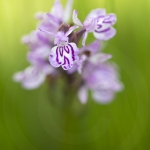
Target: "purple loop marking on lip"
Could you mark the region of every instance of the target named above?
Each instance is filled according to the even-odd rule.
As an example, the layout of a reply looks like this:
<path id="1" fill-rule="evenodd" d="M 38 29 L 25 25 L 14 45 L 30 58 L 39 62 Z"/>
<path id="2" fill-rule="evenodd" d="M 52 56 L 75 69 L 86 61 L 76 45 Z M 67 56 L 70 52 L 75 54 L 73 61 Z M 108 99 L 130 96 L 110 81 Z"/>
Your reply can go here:
<path id="1" fill-rule="evenodd" d="M 70 62 L 68 58 L 64 56 L 64 63 L 62 65 L 68 64 L 70 67 Z"/>
<path id="2" fill-rule="evenodd" d="M 62 57 L 63 55 L 63 47 L 59 47 L 59 52 Z"/>
<path id="3" fill-rule="evenodd" d="M 61 64 L 61 62 L 59 62 L 58 54 L 58 50 L 59 48 L 57 46 L 56 53 L 56 62 L 59 64 Z"/>
<path id="4" fill-rule="evenodd" d="M 99 24 L 97 24 L 97 25 L 99 30 L 101 27 L 103 26 Z"/>
<path id="5" fill-rule="evenodd" d="M 75 61 L 75 56 L 73 47 L 69 44 L 68 44 L 71 48 L 72 56 L 72 60 Z"/>
<path id="6" fill-rule="evenodd" d="M 65 51 L 69 54 L 69 50 L 68 46 L 64 46 Z"/>

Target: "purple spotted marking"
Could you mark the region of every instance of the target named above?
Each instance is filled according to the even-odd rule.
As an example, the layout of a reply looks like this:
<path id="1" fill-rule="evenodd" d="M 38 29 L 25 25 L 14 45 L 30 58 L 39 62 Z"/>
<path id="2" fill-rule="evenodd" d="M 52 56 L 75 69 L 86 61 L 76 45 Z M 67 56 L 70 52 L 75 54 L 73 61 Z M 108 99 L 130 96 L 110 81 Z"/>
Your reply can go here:
<path id="1" fill-rule="evenodd" d="M 63 47 L 59 47 L 59 51 L 61 56 L 63 56 Z"/>
<path id="2" fill-rule="evenodd" d="M 107 19 L 106 17 L 103 21 L 103 23 L 113 24 L 111 23 L 115 21 L 113 21 L 107 20 L 109 19 L 113 16 L 109 15 Z"/>
<path id="3" fill-rule="evenodd" d="M 97 24 L 97 25 L 99 30 L 101 27 L 103 26 L 99 24 Z"/>
<path id="4" fill-rule="evenodd" d="M 110 30 L 110 28 L 108 28 L 107 29 L 100 31 L 96 30 L 94 31 L 98 33 L 102 33 L 106 32 Z"/>
<path id="5" fill-rule="evenodd" d="M 66 66 L 63 66 L 63 68 L 67 69 Z"/>
<path id="6" fill-rule="evenodd" d="M 66 65 L 64 64 L 68 63 L 70 67 L 70 62 L 68 58 L 64 56 L 64 63 L 61 65 Z"/>
<path id="7" fill-rule="evenodd" d="M 68 47 L 69 46 L 64 46 L 65 51 L 69 54 L 69 50 L 70 51 Z"/>
<path id="8" fill-rule="evenodd" d="M 75 61 L 75 56 L 73 48 L 70 44 L 68 44 L 71 48 L 72 56 L 72 60 Z"/>
<path id="9" fill-rule="evenodd" d="M 57 46 L 56 53 L 56 62 L 59 64 L 61 64 L 61 62 L 59 62 L 58 53 L 59 46 L 58 48 Z"/>

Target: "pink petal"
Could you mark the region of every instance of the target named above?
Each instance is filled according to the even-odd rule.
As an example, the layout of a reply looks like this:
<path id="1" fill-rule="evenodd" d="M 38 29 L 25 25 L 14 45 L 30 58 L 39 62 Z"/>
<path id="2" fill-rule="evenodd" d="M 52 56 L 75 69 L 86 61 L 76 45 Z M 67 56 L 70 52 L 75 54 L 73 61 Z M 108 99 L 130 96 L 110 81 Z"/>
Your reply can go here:
<path id="1" fill-rule="evenodd" d="M 101 9 L 97 8 L 99 9 L 95 9 L 90 12 L 86 18 L 96 18 L 100 16 L 105 16 L 106 14 L 106 10 L 105 9 Z"/>
<path id="2" fill-rule="evenodd" d="M 24 74 L 23 76 L 23 72 L 20 71 L 20 72 L 15 73 L 13 77 L 13 80 L 16 82 L 20 82 L 23 78 Z"/>
<path id="3" fill-rule="evenodd" d="M 85 44 L 88 34 L 88 32 L 85 32 L 84 37 L 83 35 L 82 45 L 85 46 Z"/>
<path id="4" fill-rule="evenodd" d="M 114 37 L 116 33 L 116 28 L 115 30 L 112 26 L 112 28 L 110 28 L 104 31 L 100 31 L 99 33 L 99 31 L 95 31 L 94 34 L 95 38 L 101 40 L 108 40 L 113 37 Z"/>
<path id="5" fill-rule="evenodd" d="M 35 14 L 35 18 L 39 20 L 43 20 L 45 16 L 45 13 L 41 12 L 39 12 Z"/>
<path id="6" fill-rule="evenodd" d="M 73 12 L 73 16 L 72 17 L 73 21 L 76 25 L 83 26 L 83 25 L 79 19 L 77 17 L 78 13 L 75 9 Z"/>
<path id="7" fill-rule="evenodd" d="M 94 64 L 97 65 L 99 63 L 103 63 L 113 57 L 111 56 L 113 55 L 101 53 L 97 53 L 99 54 L 96 54 L 89 58 L 89 61 Z"/>
<path id="8" fill-rule="evenodd" d="M 57 25 L 55 26 L 60 25 L 61 22 L 60 19 L 56 18 L 55 16 L 57 13 L 54 15 L 53 15 L 49 13 L 47 13 L 46 16 L 45 16 L 48 21 L 52 24 Z"/>
<path id="9" fill-rule="evenodd" d="M 63 21 L 66 23 L 68 23 L 71 17 L 72 12 L 70 11 L 72 11 L 72 7 L 73 3 L 74 0 L 68 0 L 66 4 L 65 11 L 64 9 Z"/>
<path id="10" fill-rule="evenodd" d="M 62 5 L 59 0 L 55 0 L 54 5 L 51 10 L 51 14 L 55 16 L 61 20 L 62 20 L 64 11 Z"/>
<path id="11" fill-rule="evenodd" d="M 59 48 L 60 47 L 56 46 L 54 47 L 50 50 L 50 52 L 49 61 L 52 66 L 55 67 L 59 67 L 61 65 L 62 59 L 62 58 L 59 53 Z"/>
<path id="12" fill-rule="evenodd" d="M 106 24 L 110 24 L 111 26 L 115 24 L 117 20 L 116 15 L 114 14 L 109 14 L 105 16 L 102 23 Z"/>
<path id="13" fill-rule="evenodd" d="M 96 102 L 104 104 L 110 103 L 113 99 L 114 97 L 114 92 L 112 91 L 94 91 L 93 93 L 93 97 Z"/>
<path id="14" fill-rule="evenodd" d="M 44 82 L 45 78 L 45 74 L 38 68 L 34 66 L 29 66 L 29 67 L 24 70 L 24 71 L 17 73 L 14 77 L 15 81 L 23 83 L 22 84 L 22 86 L 26 89 L 30 89 L 28 90 L 37 88 Z"/>
<path id="15" fill-rule="evenodd" d="M 44 32 L 54 37 L 56 35 L 54 33 L 47 31 L 44 30 L 40 28 L 38 28 L 39 31 Z"/>
<path id="16" fill-rule="evenodd" d="M 80 28 L 77 26 L 73 26 L 69 28 L 69 29 L 65 34 L 65 36 L 67 36 L 72 33 L 75 29 Z"/>
<path id="17" fill-rule="evenodd" d="M 82 104 L 86 104 L 87 102 L 88 96 L 88 92 L 86 88 L 86 86 L 85 88 L 84 86 L 80 88 L 78 92 L 78 97 L 80 101 Z"/>
<path id="18" fill-rule="evenodd" d="M 53 67 L 49 64 L 44 64 L 46 65 L 43 65 L 42 69 L 43 73 L 47 75 L 52 74 L 55 72 L 55 68 Z"/>
<path id="19" fill-rule="evenodd" d="M 80 50 L 81 54 L 82 53 L 86 51 L 90 51 L 92 53 L 96 53 L 100 48 L 100 41 L 99 40 L 95 40 L 95 41 L 86 46 L 83 46 Z"/>
<path id="20" fill-rule="evenodd" d="M 76 45 L 75 43 L 69 43 L 68 45 L 64 47 L 63 59 L 62 66 L 64 70 L 66 70 L 70 69 L 77 60 L 79 60 L 78 54 L 78 50 L 79 50 Z"/>

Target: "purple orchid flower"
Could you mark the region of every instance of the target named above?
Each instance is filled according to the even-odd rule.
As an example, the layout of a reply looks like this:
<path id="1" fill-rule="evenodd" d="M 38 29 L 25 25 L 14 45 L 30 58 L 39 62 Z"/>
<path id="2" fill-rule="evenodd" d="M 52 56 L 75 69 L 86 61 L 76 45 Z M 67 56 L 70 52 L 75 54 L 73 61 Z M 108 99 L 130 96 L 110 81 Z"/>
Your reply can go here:
<path id="1" fill-rule="evenodd" d="M 91 11 L 87 17 L 86 18 L 84 22 L 82 24 L 81 22 L 77 17 L 78 13 L 75 9 L 73 12 L 73 22 L 78 25 L 83 27 L 86 31 L 83 38 L 82 45 L 84 46 L 89 32 L 93 32 L 94 35 L 96 39 L 101 40 L 108 40 L 113 37 L 116 33 L 116 30 L 112 27 L 115 23 L 117 19 L 115 14 L 106 14 L 106 11 L 103 9 L 96 9 L 92 11 Z"/>
<path id="2" fill-rule="evenodd" d="M 40 48 L 41 47 L 46 47 L 44 46 L 49 47 L 50 47 L 51 39 L 50 41 L 51 37 L 50 36 L 38 31 L 32 31 L 30 34 L 23 36 L 22 40 L 21 38 L 22 43 L 27 45 L 29 47 L 30 51 L 35 51 L 35 50 Z"/>
<path id="3" fill-rule="evenodd" d="M 36 66 L 38 65 L 33 65 L 28 67 L 24 70 L 16 73 L 15 74 L 13 77 L 14 81 L 19 82 L 21 82 L 23 87 L 26 89 L 31 90 L 37 88 L 44 82 L 47 75 L 50 74 L 54 73 L 54 68 L 53 68 L 49 65 L 45 63 L 46 64 L 42 64 L 42 67 Z"/>
<path id="4" fill-rule="evenodd" d="M 68 0 L 66 4 L 65 9 L 63 9 L 63 7 L 59 0 L 55 0 L 54 4 L 50 12 L 45 14 L 46 13 L 40 12 L 39 12 L 35 15 L 35 19 L 36 18 L 41 21 L 45 21 L 44 22 L 48 19 L 47 18 L 46 14 L 49 14 L 49 18 L 52 18 L 49 21 L 49 23 L 54 24 L 58 24 L 56 23 L 60 24 L 64 22 L 67 23 L 68 23 L 71 17 L 72 6 L 73 4 L 73 0 Z"/>
<path id="5" fill-rule="evenodd" d="M 29 90 L 37 88 L 44 82 L 47 75 L 51 75 L 55 74 L 56 71 L 55 70 L 52 66 L 49 65 L 48 61 L 45 60 L 48 59 L 48 58 L 51 47 L 51 45 L 50 36 L 38 31 L 34 31 L 30 33 L 32 34 L 27 35 L 22 38 L 22 42 L 28 46 L 30 50 L 27 55 L 27 57 L 28 61 L 32 64 L 24 70 L 16 73 L 13 77 L 14 81 L 19 82 L 21 82 L 24 88 Z"/>
<path id="6" fill-rule="evenodd" d="M 57 74 L 57 71 L 53 67 L 49 65 L 48 61 L 46 61 L 45 57 L 47 54 L 46 50 L 47 51 L 49 49 L 45 48 L 46 49 L 45 54 L 43 49 L 40 49 L 36 51 L 32 51 L 28 53 L 27 58 L 28 60 L 31 64 L 31 66 L 27 67 L 25 70 L 18 72 L 14 75 L 14 80 L 17 82 L 21 82 L 23 87 L 27 89 L 33 89 L 37 88 L 44 82 L 47 75 L 53 75 Z"/>
<path id="7" fill-rule="evenodd" d="M 115 93 L 121 91 L 123 87 L 122 83 L 118 80 L 118 73 L 115 65 L 113 64 L 107 63 L 97 64 L 93 64 L 90 62 L 86 64 L 86 65 L 83 72 L 83 79 L 85 83 L 84 86 L 81 87 L 78 93 L 79 98 L 82 103 L 86 103 L 87 101 L 87 91 L 89 88 L 92 92 L 93 97 L 96 102 L 103 103 L 107 103 L 111 102 L 115 95 Z"/>
<path id="8" fill-rule="evenodd" d="M 69 43 L 68 41 L 68 37 L 72 32 L 74 30 L 79 27 L 77 26 L 74 26 L 70 27 L 68 31 L 65 33 L 61 31 L 60 31 L 56 34 L 41 30 L 42 29 L 39 29 L 40 31 L 45 32 L 49 34 L 54 37 L 54 44 L 58 46 L 53 47 L 50 52 L 49 61 L 53 67 L 57 67 L 62 66 L 63 69 L 66 70 L 70 69 L 77 60 L 78 62 L 79 57 L 78 56 L 78 52 L 79 50 L 75 43 Z"/>
<path id="9" fill-rule="evenodd" d="M 44 46 L 29 52 L 27 56 L 28 61 L 31 63 L 31 66 L 27 67 L 25 70 L 18 72 L 14 75 L 14 80 L 17 82 L 21 82 L 23 87 L 27 89 L 33 89 L 37 88 L 44 82 L 47 75 L 53 75 L 57 73 L 55 69 L 55 68 L 49 65 L 48 61 L 46 61 L 46 57 L 48 57 L 50 49 L 49 48 L 49 47 Z"/>
<path id="10" fill-rule="evenodd" d="M 38 87 L 44 82 L 45 78 L 45 73 L 44 75 L 41 71 L 40 72 L 38 68 L 34 66 L 31 66 L 27 68 L 23 71 L 19 72 L 18 72 L 13 76 L 15 77 L 13 77 L 16 82 L 21 82 L 23 87 L 27 89 L 34 89 Z"/>

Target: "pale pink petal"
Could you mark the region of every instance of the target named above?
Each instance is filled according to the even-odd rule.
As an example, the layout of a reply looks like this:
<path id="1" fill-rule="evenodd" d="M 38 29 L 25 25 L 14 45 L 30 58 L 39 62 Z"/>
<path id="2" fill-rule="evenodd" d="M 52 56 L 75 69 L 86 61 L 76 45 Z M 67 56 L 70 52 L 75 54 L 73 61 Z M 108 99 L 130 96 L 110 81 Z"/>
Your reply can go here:
<path id="1" fill-rule="evenodd" d="M 124 87 L 124 86 L 121 82 L 116 79 L 116 80 L 113 85 L 113 90 L 116 91 L 122 91 Z"/>
<path id="2" fill-rule="evenodd" d="M 84 62 L 87 58 L 87 56 L 83 54 L 84 55 L 81 55 L 79 60 L 77 62 L 78 67 L 77 70 L 79 74 L 81 74 L 83 69 L 83 64 Z"/>
<path id="3" fill-rule="evenodd" d="M 35 14 L 35 18 L 39 20 L 43 20 L 45 17 L 45 13 L 41 12 L 39 12 Z"/>
<path id="4" fill-rule="evenodd" d="M 49 22 L 57 26 L 57 25 L 61 25 L 59 24 L 63 22 L 59 20 L 61 19 L 56 18 L 56 17 L 49 13 L 48 13 L 44 16 L 46 17 L 45 21 L 47 19 Z M 57 13 L 56 12 L 56 14 L 57 14 Z"/>
<path id="5" fill-rule="evenodd" d="M 15 73 L 13 77 L 13 80 L 16 82 L 20 82 L 23 78 L 24 77 L 23 72 L 20 71 L 20 72 Z"/>
<path id="6" fill-rule="evenodd" d="M 43 30 L 44 29 L 38 28 L 39 31 L 44 32 L 52 36 L 53 38 L 55 35 L 55 34 L 51 32 Z"/>
<path id="7" fill-rule="evenodd" d="M 63 16 L 63 22 L 68 23 L 71 17 L 72 12 L 71 14 L 73 2 L 75 0 L 68 0 L 66 4 L 66 5 Z"/>
<path id="8" fill-rule="evenodd" d="M 105 104 L 109 103 L 113 100 L 114 96 L 115 93 L 112 91 L 93 91 L 93 97 L 96 102 L 100 103 Z"/>
<path id="9" fill-rule="evenodd" d="M 55 68 L 53 67 L 49 64 L 45 64 L 44 66 L 43 64 L 42 71 L 43 73 L 47 75 L 52 74 L 55 72 Z"/>
<path id="10" fill-rule="evenodd" d="M 44 81 L 45 79 L 45 74 L 39 70 L 40 69 L 34 66 L 29 66 L 29 67 L 24 70 L 24 71 L 17 73 L 14 77 L 15 81 L 20 82 L 21 82 L 23 87 L 30 90 L 30 89 L 34 89 L 39 87 Z"/>
<path id="11" fill-rule="evenodd" d="M 88 34 L 88 32 L 85 32 L 84 37 L 83 35 L 82 45 L 85 46 L 85 44 Z"/>
<path id="12" fill-rule="evenodd" d="M 112 26 L 113 25 L 116 23 L 117 19 L 116 15 L 114 14 L 109 14 L 105 16 L 102 22 L 103 24 L 107 24 Z"/>
<path id="13" fill-rule="evenodd" d="M 116 34 L 116 30 L 111 26 L 114 25 L 117 19 L 116 20 L 116 15 L 114 14 L 108 14 L 108 15 L 98 18 L 98 20 L 96 28 L 94 32 L 94 35 L 97 39 L 102 40 L 107 40 L 111 38 Z"/>
<path id="14" fill-rule="evenodd" d="M 116 33 L 116 29 L 115 29 L 112 27 L 105 30 L 101 31 L 95 31 L 94 34 L 95 38 L 101 40 L 108 40 L 114 37 Z"/>
<path id="15" fill-rule="evenodd" d="M 96 30 L 97 24 L 97 18 L 86 18 L 84 22 L 83 21 L 83 26 L 86 30 L 88 32 L 94 32 L 95 28 Z"/>
<path id="16" fill-rule="evenodd" d="M 45 78 L 45 75 L 41 72 L 36 79 L 24 82 L 22 82 L 22 86 L 26 89 L 30 90 L 38 88 L 40 86 L 42 86 L 40 85 L 44 82 Z"/>
<path id="17" fill-rule="evenodd" d="M 73 26 L 69 28 L 69 29 L 65 34 L 65 36 L 67 36 L 71 34 L 75 29 L 80 28 L 77 26 Z"/>
<path id="18" fill-rule="evenodd" d="M 105 9 L 101 9 L 97 8 L 99 9 L 95 9 L 90 12 L 86 18 L 97 18 L 97 17 L 106 15 L 106 10 Z"/>
<path id="19" fill-rule="evenodd" d="M 61 22 L 59 21 L 61 20 L 59 20 L 52 15 L 48 13 L 47 12 L 44 16 L 44 21 L 43 19 L 40 25 L 39 23 L 39 28 L 45 30 L 43 31 L 48 31 L 54 33 L 56 33 L 57 32 Z"/>
<path id="20" fill-rule="evenodd" d="M 108 14 L 108 15 L 101 17 L 97 18 L 97 25 L 95 30 L 97 31 L 95 32 L 101 33 L 99 32 L 104 32 L 111 28 L 116 22 L 117 19 L 115 14 Z"/>
<path id="21" fill-rule="evenodd" d="M 37 31 L 32 31 L 30 34 L 23 36 L 21 40 L 23 42 L 21 43 L 28 44 L 33 43 L 31 44 L 37 43 L 38 40 L 37 35 Z"/>
<path id="22" fill-rule="evenodd" d="M 68 74 L 72 74 L 77 71 L 78 67 L 78 66 L 79 65 L 75 64 L 72 66 L 73 67 L 68 70 L 67 71 Z"/>
<path id="23" fill-rule="evenodd" d="M 54 5 L 51 10 L 51 14 L 55 16 L 61 20 L 62 20 L 64 11 L 63 8 L 63 7 L 59 0 L 55 0 Z"/>
<path id="24" fill-rule="evenodd" d="M 50 64 L 54 67 L 59 67 L 62 63 L 63 56 L 62 58 L 59 51 L 59 48 L 60 47 L 57 46 L 53 47 L 50 51 L 49 60 Z"/>
<path id="25" fill-rule="evenodd" d="M 93 56 L 89 58 L 89 61 L 94 64 L 97 65 L 99 63 L 103 63 L 109 59 L 112 58 L 112 55 L 109 54 L 99 53 L 98 54 L 92 55 Z"/>
<path id="26" fill-rule="evenodd" d="M 64 47 L 63 55 L 62 66 L 64 70 L 68 70 L 68 69 L 72 68 L 73 64 L 75 64 L 76 61 L 79 60 L 78 53 L 79 50 L 75 43 L 70 43 L 66 46 L 64 46 Z"/>
<path id="27" fill-rule="evenodd" d="M 28 55 L 29 60 L 31 58 L 32 59 L 36 58 L 40 58 L 44 59 L 48 57 L 51 49 L 52 48 L 46 45 L 39 47 L 34 50 L 29 52 Z"/>
<path id="28" fill-rule="evenodd" d="M 71 74 L 77 71 L 78 71 L 79 75 L 80 74 L 82 73 L 82 69 L 84 61 L 88 58 L 87 57 L 86 55 L 81 55 L 78 61 L 76 61 L 76 62 L 73 66 L 72 68 L 67 71 L 69 75 L 70 74 Z"/>
<path id="29" fill-rule="evenodd" d="M 83 46 L 80 50 L 81 54 L 82 53 L 86 51 L 88 51 L 92 53 L 92 54 L 98 52 L 96 51 L 100 50 L 100 45 L 101 45 L 99 40 L 95 40 L 95 41 L 86 46 Z"/>
<path id="30" fill-rule="evenodd" d="M 78 98 L 82 104 L 86 104 L 88 99 L 88 92 L 86 88 L 86 87 L 83 86 L 79 89 L 78 94 Z"/>
<path id="31" fill-rule="evenodd" d="M 79 19 L 77 17 L 78 13 L 75 9 L 73 12 L 73 16 L 72 17 L 73 21 L 76 25 L 83 26 L 83 25 Z"/>

